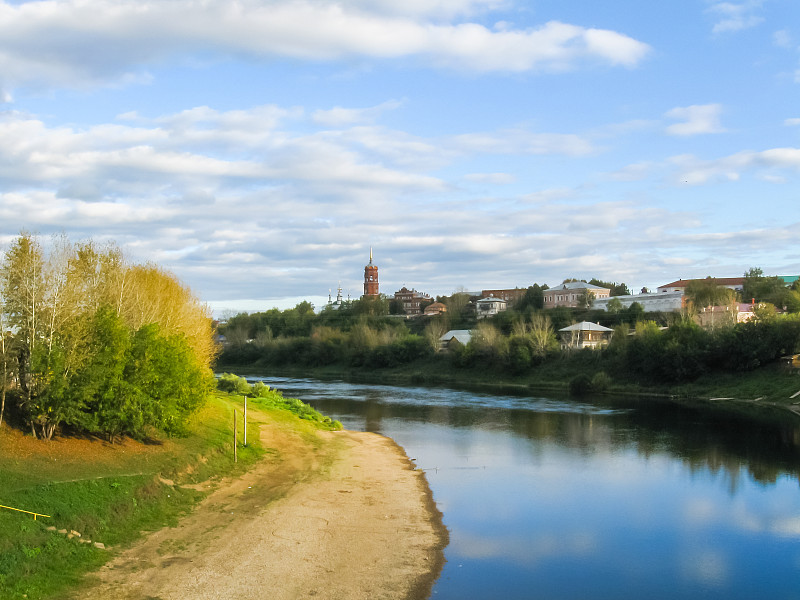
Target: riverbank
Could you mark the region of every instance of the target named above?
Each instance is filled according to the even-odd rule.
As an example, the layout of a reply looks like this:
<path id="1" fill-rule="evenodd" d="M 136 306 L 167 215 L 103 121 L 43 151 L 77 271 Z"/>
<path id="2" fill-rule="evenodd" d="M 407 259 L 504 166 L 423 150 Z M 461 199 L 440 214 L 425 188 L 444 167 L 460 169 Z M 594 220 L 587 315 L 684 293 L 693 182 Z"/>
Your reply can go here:
<path id="1" fill-rule="evenodd" d="M 535 372 L 517 376 L 501 372 L 453 368 L 442 362 L 435 361 L 425 364 L 414 364 L 382 369 L 348 368 L 337 365 L 321 367 L 309 367 L 242 365 L 217 365 L 217 372 L 233 372 L 239 375 L 283 376 L 298 378 L 309 377 L 324 380 L 342 380 L 347 382 L 408 386 L 444 387 L 493 393 L 517 395 L 540 394 L 563 396 L 570 395 L 570 381 L 580 374 L 591 378 L 597 374 L 590 364 L 577 373 L 573 363 L 567 362 L 551 364 Z M 631 381 L 606 379 L 603 388 L 588 390 L 593 394 L 659 399 L 716 409 L 727 409 L 737 412 L 791 414 L 800 416 L 800 374 L 788 370 L 777 364 L 771 364 L 751 371 L 700 376 L 694 381 L 671 385 L 657 385 Z"/>
<path id="2" fill-rule="evenodd" d="M 211 493 L 197 508 L 176 527 L 160 530 L 122 553 L 100 571 L 92 588 L 83 590 L 73 598 L 127 600 L 157 597 L 167 600 L 239 599 L 348 598 L 426 599 L 442 567 L 447 533 L 423 475 L 392 440 L 373 434 L 343 431 L 300 433 L 289 424 L 272 421 L 260 425 L 261 442 L 267 456 L 251 471 Z"/>

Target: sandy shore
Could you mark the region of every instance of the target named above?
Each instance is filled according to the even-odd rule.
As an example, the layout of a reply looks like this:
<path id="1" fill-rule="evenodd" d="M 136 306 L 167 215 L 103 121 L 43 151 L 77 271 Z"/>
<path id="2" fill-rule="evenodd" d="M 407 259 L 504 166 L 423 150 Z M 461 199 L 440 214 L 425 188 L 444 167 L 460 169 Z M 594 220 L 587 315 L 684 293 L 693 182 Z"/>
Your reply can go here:
<path id="1" fill-rule="evenodd" d="M 76 597 L 109 600 L 226 600 L 319 598 L 324 599 L 421 599 L 429 597 L 432 585 L 441 570 L 447 535 L 422 472 L 416 470 L 394 441 L 374 434 L 350 432 L 320 433 L 318 440 L 309 440 L 275 425 L 262 427 L 262 442 L 275 452 L 247 475 L 220 487 L 176 527 L 157 531 L 121 554 L 100 571 L 90 589 Z"/>

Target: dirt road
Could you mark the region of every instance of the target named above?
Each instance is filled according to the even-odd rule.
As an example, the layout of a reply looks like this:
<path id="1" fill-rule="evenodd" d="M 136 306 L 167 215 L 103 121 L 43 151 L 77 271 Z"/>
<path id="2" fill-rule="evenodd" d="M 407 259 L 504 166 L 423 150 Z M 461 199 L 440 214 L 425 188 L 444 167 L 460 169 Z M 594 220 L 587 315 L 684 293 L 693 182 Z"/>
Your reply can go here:
<path id="1" fill-rule="evenodd" d="M 81 593 L 80 598 L 112 600 L 292 600 L 300 598 L 337 599 L 426 599 L 441 568 L 447 536 L 423 476 L 391 440 L 374 434 L 349 432 L 319 433 L 320 439 L 307 439 L 272 424 L 262 426 L 263 445 L 275 451 L 246 476 L 217 488 L 180 526 L 155 532 L 102 568 L 94 587 Z"/>

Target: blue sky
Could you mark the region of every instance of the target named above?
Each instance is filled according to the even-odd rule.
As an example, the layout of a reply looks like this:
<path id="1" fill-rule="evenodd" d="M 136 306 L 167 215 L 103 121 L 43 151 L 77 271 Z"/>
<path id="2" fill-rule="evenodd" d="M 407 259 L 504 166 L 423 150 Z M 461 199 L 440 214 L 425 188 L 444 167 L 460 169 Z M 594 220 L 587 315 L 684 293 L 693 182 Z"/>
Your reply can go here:
<path id="1" fill-rule="evenodd" d="M 679 278 L 738 275 L 756 265 L 769 274 L 800 274 L 800 176 L 800 4 L 793 0 L 556 1 L 472 0 L 270 0 L 73 0 L 20 2 L 0 0 L 0 247 L 24 230 L 43 235 L 66 232 L 71 239 L 114 240 L 134 262 L 154 261 L 173 271 L 217 312 L 291 306 L 304 297 L 320 304 L 340 281 L 345 293 L 359 296 L 370 246 L 380 269 L 381 291 L 390 295 L 404 285 L 432 294 L 556 283 L 570 277 L 623 281 L 633 289 L 656 286 Z"/>

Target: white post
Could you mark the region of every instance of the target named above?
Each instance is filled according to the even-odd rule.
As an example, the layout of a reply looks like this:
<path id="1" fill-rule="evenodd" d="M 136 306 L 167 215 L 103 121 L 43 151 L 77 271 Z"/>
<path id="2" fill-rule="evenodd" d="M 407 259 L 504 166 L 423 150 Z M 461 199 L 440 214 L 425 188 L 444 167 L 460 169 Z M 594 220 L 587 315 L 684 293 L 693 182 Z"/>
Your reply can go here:
<path id="1" fill-rule="evenodd" d="M 247 444 L 247 396 L 244 396 L 244 444 L 243 444 L 246 448 Z"/>

